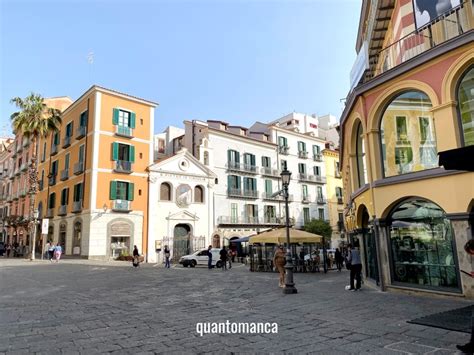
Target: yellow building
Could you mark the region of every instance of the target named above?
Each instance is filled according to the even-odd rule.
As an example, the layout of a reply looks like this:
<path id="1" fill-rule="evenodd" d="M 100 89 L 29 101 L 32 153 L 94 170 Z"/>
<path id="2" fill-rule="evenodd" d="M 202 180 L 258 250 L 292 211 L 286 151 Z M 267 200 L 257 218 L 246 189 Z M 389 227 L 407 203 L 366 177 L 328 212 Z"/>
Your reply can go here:
<path id="1" fill-rule="evenodd" d="M 47 239 L 62 244 L 67 255 L 78 255 L 89 258 L 108 258 L 126 250 L 130 253 L 134 244 L 138 246 L 140 253 L 146 253 L 147 239 L 148 166 L 153 163 L 153 128 L 155 103 L 97 86 L 93 86 L 63 111 L 61 128 L 59 132 L 40 140 L 38 146 L 38 168 L 39 190 L 36 203 L 41 218 L 50 218 Z"/>
<path id="2" fill-rule="evenodd" d="M 360 244 L 364 276 L 383 290 L 398 289 L 461 295 L 474 299 L 473 281 L 461 271 L 471 272 L 472 266 L 463 246 L 472 236 L 474 217 L 474 172 L 446 170 L 438 165 L 438 152 L 474 145 L 474 19 L 472 2 L 467 0 L 443 13 L 434 21 L 417 28 L 418 9 L 413 9 L 412 1 L 399 0 L 386 2 L 363 1 L 356 47 L 359 56 L 353 71 L 352 86 L 341 120 L 341 162 L 344 191 L 346 228 L 353 242 Z"/>
<path id="3" fill-rule="evenodd" d="M 346 243 L 343 220 L 344 220 L 343 189 L 343 185 L 339 165 L 339 151 L 337 150 L 326 148 L 322 152 L 324 158 L 326 175 L 326 189 L 328 209 L 329 221 L 333 231 L 331 239 L 331 247 L 336 248 Z"/>

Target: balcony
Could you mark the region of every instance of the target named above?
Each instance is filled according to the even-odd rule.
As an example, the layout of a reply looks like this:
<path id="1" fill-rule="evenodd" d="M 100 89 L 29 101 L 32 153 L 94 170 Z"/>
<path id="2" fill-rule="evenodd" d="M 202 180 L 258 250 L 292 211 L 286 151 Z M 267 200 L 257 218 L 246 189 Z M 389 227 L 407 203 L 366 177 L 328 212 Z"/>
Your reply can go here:
<path id="1" fill-rule="evenodd" d="M 67 215 L 67 205 L 61 205 L 58 209 L 58 216 L 63 216 Z"/>
<path id="2" fill-rule="evenodd" d="M 239 189 L 229 188 L 227 192 L 227 196 L 229 197 L 242 198 L 257 199 L 258 197 L 258 191 L 254 190 L 245 190 Z"/>
<path id="3" fill-rule="evenodd" d="M 113 200 L 112 206 L 112 210 L 114 211 L 123 212 L 127 212 L 131 211 L 131 201 L 125 200 Z"/>
<path id="4" fill-rule="evenodd" d="M 117 125 L 115 134 L 120 136 L 129 137 L 133 137 L 133 129 L 127 126 L 123 126 Z"/>
<path id="5" fill-rule="evenodd" d="M 324 204 L 326 203 L 326 199 L 324 197 L 320 196 L 318 196 L 316 200 L 317 203 L 320 204 Z"/>
<path id="6" fill-rule="evenodd" d="M 52 156 L 57 154 L 58 152 L 58 148 L 57 144 L 52 144 L 51 149 L 50 155 Z"/>
<path id="7" fill-rule="evenodd" d="M 343 197 L 337 197 L 337 203 L 339 204 L 343 204 Z"/>
<path id="8" fill-rule="evenodd" d="M 54 186 L 56 183 L 56 175 L 53 175 L 49 177 L 48 182 L 49 186 Z"/>
<path id="9" fill-rule="evenodd" d="M 278 148 L 278 152 L 283 155 L 288 155 L 289 153 L 289 146 L 279 146 Z"/>
<path id="10" fill-rule="evenodd" d="M 298 151 L 298 157 L 302 159 L 307 159 L 308 157 L 308 152 L 306 151 Z"/>
<path id="11" fill-rule="evenodd" d="M 323 160 L 322 154 L 314 154 L 313 157 L 313 161 L 320 162 L 324 161 Z"/>
<path id="12" fill-rule="evenodd" d="M 253 174 L 257 174 L 257 166 L 238 162 L 229 161 L 226 165 L 227 170 L 231 171 L 235 171 L 248 173 Z"/>
<path id="13" fill-rule="evenodd" d="M 320 183 L 322 184 L 326 183 L 326 177 L 323 177 L 319 175 L 302 174 L 298 174 L 298 179 L 301 181 L 316 183 Z"/>
<path id="14" fill-rule="evenodd" d="M 82 210 L 82 200 L 78 200 L 80 201 L 73 201 L 72 212 L 74 213 L 81 212 Z"/>
<path id="15" fill-rule="evenodd" d="M 227 225 L 240 226 L 251 226 L 249 227 L 258 226 L 278 226 L 285 225 L 285 217 L 270 217 L 266 216 L 262 218 L 257 216 L 246 216 L 242 217 L 230 216 L 219 216 L 217 219 L 217 224 L 223 226 Z M 294 225 L 295 221 L 295 218 L 290 218 L 290 225 Z"/>
<path id="16" fill-rule="evenodd" d="M 302 198 L 301 202 L 305 204 L 307 204 L 311 202 L 311 196 L 309 195 L 305 195 L 307 196 L 302 196 Z"/>
<path id="17" fill-rule="evenodd" d="M 264 200 L 279 201 L 283 201 L 283 197 L 281 195 L 273 196 L 272 197 L 273 193 L 271 192 L 263 192 L 261 196 L 262 199 Z"/>
<path id="18" fill-rule="evenodd" d="M 69 176 L 69 169 L 65 169 L 61 171 L 60 176 L 60 180 L 63 181 L 67 180 Z"/>
<path id="19" fill-rule="evenodd" d="M 123 160 L 116 160 L 114 166 L 114 170 L 115 172 L 124 173 L 131 173 L 132 171 L 132 162 Z"/>
<path id="20" fill-rule="evenodd" d="M 86 126 L 79 126 L 76 130 L 76 137 L 74 138 L 79 139 L 83 138 L 86 134 L 86 130 L 87 130 Z"/>
<path id="21" fill-rule="evenodd" d="M 275 177 L 280 178 L 280 172 L 278 169 L 274 169 L 267 167 L 262 167 L 260 170 L 261 175 L 264 176 Z"/>
<path id="22" fill-rule="evenodd" d="M 69 136 L 65 136 L 63 140 L 63 146 L 61 147 L 65 148 L 69 147 L 71 144 L 71 137 Z"/>
<path id="23" fill-rule="evenodd" d="M 48 208 L 46 214 L 46 216 L 44 217 L 49 218 L 53 218 L 54 216 L 54 208 Z"/>
<path id="24" fill-rule="evenodd" d="M 84 172 L 84 166 L 83 162 L 79 162 L 75 164 L 74 165 L 74 174 L 77 175 L 78 175 Z"/>

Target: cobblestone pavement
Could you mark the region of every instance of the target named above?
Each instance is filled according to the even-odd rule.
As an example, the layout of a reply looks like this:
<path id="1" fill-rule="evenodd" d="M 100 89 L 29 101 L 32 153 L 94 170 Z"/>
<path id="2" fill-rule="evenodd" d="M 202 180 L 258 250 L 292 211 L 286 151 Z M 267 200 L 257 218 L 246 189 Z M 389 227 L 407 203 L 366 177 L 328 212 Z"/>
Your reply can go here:
<path id="1" fill-rule="evenodd" d="M 0 353 L 88 354 L 103 353 L 123 354 L 182 353 L 299 353 L 334 354 L 356 353 L 395 354 L 456 354 L 455 345 L 467 342 L 468 334 L 410 324 L 405 321 L 422 316 L 466 305 L 467 301 L 436 297 L 418 297 L 394 293 L 383 293 L 366 287 L 360 292 L 344 291 L 349 272 L 321 274 L 295 274 L 295 281 L 299 293 L 295 295 L 283 295 L 277 284 L 277 274 L 265 273 L 252 273 L 238 263 L 229 271 L 177 267 L 170 269 L 145 265 L 137 269 L 126 263 L 114 262 L 105 263 L 74 260 L 67 260 L 58 264 L 38 261 L 8 260 L 0 259 Z M 196 322 L 278 322 L 278 334 L 205 334 L 201 337 L 196 331 Z"/>

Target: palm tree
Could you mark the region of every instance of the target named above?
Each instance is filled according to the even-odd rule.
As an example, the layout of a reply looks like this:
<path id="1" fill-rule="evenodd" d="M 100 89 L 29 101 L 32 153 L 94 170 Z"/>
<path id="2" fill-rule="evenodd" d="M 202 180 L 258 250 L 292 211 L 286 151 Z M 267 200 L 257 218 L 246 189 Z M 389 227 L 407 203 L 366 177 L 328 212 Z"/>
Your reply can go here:
<path id="1" fill-rule="evenodd" d="M 29 192 L 30 196 L 29 213 L 31 244 L 31 260 L 35 259 L 35 235 L 34 231 L 36 224 L 34 220 L 35 200 L 37 192 L 38 169 L 36 164 L 37 156 L 37 143 L 40 137 L 46 138 L 50 133 L 59 131 L 61 123 L 61 111 L 57 109 L 48 107 L 44 102 L 44 98 L 38 94 L 32 93 L 24 99 L 17 97 L 10 100 L 14 104 L 21 110 L 11 115 L 13 129 L 16 134 L 19 133 L 28 138 L 30 138 L 33 148 L 28 170 L 29 178 Z"/>

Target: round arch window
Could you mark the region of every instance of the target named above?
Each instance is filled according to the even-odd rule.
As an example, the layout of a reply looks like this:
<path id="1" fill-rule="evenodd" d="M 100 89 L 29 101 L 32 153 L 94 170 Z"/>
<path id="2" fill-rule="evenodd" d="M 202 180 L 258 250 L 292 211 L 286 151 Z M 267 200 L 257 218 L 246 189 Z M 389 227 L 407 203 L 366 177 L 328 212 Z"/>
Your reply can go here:
<path id="1" fill-rule="evenodd" d="M 412 199 L 401 203 L 394 209 L 389 217 L 389 233 L 392 257 L 392 273 L 393 281 L 397 283 L 410 284 L 420 287 L 436 288 L 459 289 L 459 274 L 455 256 L 454 235 L 450 222 L 446 217 L 445 212 L 437 205 L 430 201 L 421 199 Z"/>
<path id="2" fill-rule="evenodd" d="M 469 70 L 465 74 L 460 82 L 459 87 L 457 93 L 457 100 L 459 104 L 459 108 L 460 120 L 464 144 L 465 146 L 474 145 L 474 66 L 471 66 Z"/>
<path id="3" fill-rule="evenodd" d="M 392 100 L 385 110 L 382 117 L 380 125 L 380 135 L 383 161 L 384 173 L 385 177 L 393 176 L 427 169 L 436 168 L 438 165 L 436 141 L 432 114 L 430 111 L 432 107 L 431 101 L 425 93 L 418 91 L 409 91 L 399 95 Z"/>

